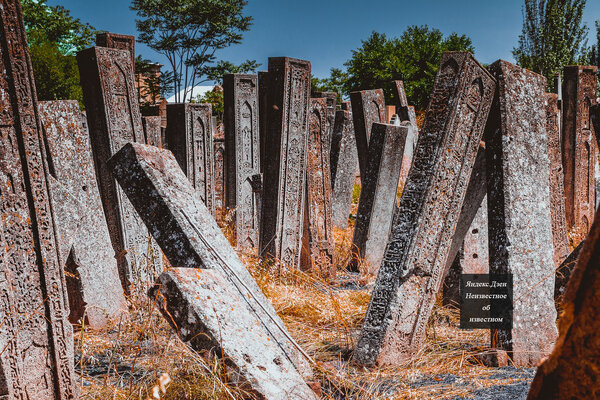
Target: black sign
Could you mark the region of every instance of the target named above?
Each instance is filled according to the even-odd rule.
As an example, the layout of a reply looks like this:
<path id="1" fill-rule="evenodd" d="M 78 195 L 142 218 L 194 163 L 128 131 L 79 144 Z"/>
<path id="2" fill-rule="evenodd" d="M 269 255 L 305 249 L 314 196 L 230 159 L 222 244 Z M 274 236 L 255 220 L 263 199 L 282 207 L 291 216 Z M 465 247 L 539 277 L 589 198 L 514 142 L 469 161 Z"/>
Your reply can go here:
<path id="1" fill-rule="evenodd" d="M 495 329 L 508 330 L 512 329 L 513 297 L 513 283 L 512 274 L 462 274 L 460 284 L 461 310 L 460 329 Z"/>

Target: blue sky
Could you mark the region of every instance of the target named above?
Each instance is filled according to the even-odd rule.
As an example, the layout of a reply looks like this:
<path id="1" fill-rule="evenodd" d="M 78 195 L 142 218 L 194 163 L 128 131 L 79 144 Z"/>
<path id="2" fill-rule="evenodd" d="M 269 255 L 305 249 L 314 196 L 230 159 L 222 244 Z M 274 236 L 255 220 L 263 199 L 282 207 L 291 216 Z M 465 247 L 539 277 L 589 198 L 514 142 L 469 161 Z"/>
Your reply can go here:
<path id="1" fill-rule="evenodd" d="M 357 49 L 373 30 L 392 36 L 400 36 L 407 26 L 424 24 L 440 29 L 445 35 L 454 32 L 468 35 L 473 41 L 477 58 L 483 63 L 490 63 L 500 58 L 513 61 L 511 50 L 516 45 L 522 26 L 522 0 L 420 0 L 413 1 L 395 0 L 249 0 L 245 14 L 254 17 L 254 24 L 244 37 L 243 43 L 216 53 L 219 58 L 238 63 L 247 59 L 255 59 L 266 69 L 268 56 L 286 56 L 311 60 L 314 75 L 321 78 L 328 76 L 330 67 L 342 67 L 344 62 L 350 58 L 352 49 Z M 126 34 L 136 34 L 135 23 L 135 13 L 129 10 L 130 0 L 47 0 L 50 5 L 62 5 L 71 11 L 73 15 L 94 25 L 97 29 Z M 600 0 L 588 0 L 583 19 L 590 28 L 590 41 L 593 33 L 594 20 L 600 19 Z M 136 52 L 151 60 L 163 63 L 162 56 L 138 43 Z"/>

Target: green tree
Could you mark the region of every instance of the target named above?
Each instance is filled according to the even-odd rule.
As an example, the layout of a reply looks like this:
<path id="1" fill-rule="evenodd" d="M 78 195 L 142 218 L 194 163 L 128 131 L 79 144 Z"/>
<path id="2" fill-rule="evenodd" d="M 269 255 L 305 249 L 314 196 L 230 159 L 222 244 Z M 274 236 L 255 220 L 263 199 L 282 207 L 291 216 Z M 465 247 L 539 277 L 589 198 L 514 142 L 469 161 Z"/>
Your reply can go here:
<path id="1" fill-rule="evenodd" d="M 236 65 L 228 61 L 219 61 L 214 65 L 204 67 L 202 70 L 203 75 L 206 76 L 207 80 L 216 82 L 218 85 L 222 85 L 223 81 L 223 77 L 225 74 L 250 73 L 254 72 L 262 65 L 253 60 L 247 60 L 240 65 Z"/>
<path id="2" fill-rule="evenodd" d="M 513 49 L 513 55 L 519 65 L 523 67 L 546 76 L 549 86 L 552 82 L 554 74 L 561 71 L 565 65 L 587 63 L 589 58 L 586 49 L 587 28 L 582 21 L 583 12 L 587 0 L 525 0 L 523 12 L 523 26 L 522 33 L 519 38 L 518 46 Z"/>
<path id="3" fill-rule="evenodd" d="M 596 40 L 595 44 L 593 44 L 590 50 L 590 64 L 598 66 L 600 69 L 600 20 L 595 21 L 596 33 Z"/>
<path id="4" fill-rule="evenodd" d="M 383 34 L 373 32 L 369 38 L 363 42 L 359 49 L 352 51 L 352 58 L 344 64 L 347 68 L 347 77 L 344 87 L 347 92 L 383 87 L 387 103 L 392 104 L 396 101 L 393 86 L 393 80 L 403 80 L 408 100 L 420 111 L 427 107 L 443 51 L 467 51 L 473 53 L 474 49 L 471 39 L 464 35 L 453 33 L 445 37 L 439 30 L 425 26 L 409 26 L 400 37 L 389 39 Z"/>
<path id="5" fill-rule="evenodd" d="M 218 85 L 211 91 L 206 92 L 203 96 L 198 95 L 196 101 L 199 103 L 208 103 L 212 105 L 212 109 L 213 115 L 217 117 L 218 122 L 222 122 L 224 114 L 224 95 L 223 90 L 221 86 Z"/>
<path id="6" fill-rule="evenodd" d="M 337 101 L 339 105 L 343 99 L 343 97 L 346 93 L 346 87 L 348 79 L 348 74 L 340 69 L 338 68 L 331 68 L 330 73 L 330 77 L 321 79 L 315 77 L 311 77 L 311 92 L 337 92 Z"/>
<path id="7" fill-rule="evenodd" d="M 215 52 L 231 45 L 241 43 L 243 33 L 249 30 L 253 19 L 242 14 L 247 1 L 243 0 L 132 0 L 131 9 L 137 12 L 136 26 L 139 33 L 138 40 L 165 56 L 168 60 L 174 77 L 174 89 L 178 102 L 189 101 L 192 87 L 210 79 L 206 76 L 209 71 L 208 67 L 216 61 Z M 183 96 L 179 95 L 183 90 Z"/>

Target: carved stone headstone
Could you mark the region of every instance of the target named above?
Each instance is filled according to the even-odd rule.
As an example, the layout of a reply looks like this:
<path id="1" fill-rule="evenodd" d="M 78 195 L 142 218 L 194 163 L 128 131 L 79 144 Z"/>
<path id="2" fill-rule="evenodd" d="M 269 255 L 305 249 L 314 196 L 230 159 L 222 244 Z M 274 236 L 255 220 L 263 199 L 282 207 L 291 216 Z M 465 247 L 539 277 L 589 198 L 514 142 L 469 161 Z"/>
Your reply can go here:
<path id="1" fill-rule="evenodd" d="M 401 121 L 411 121 L 411 116 L 409 110 L 409 106 L 407 98 L 405 93 L 403 81 L 397 80 L 393 82 L 395 86 L 396 104 L 396 113 L 399 117 Z"/>
<path id="2" fill-rule="evenodd" d="M 0 105 L 0 258 L 0 318 L 3 322 L 0 326 L 0 398 L 10 400 L 73 400 L 77 398 L 77 384 L 74 376 L 73 341 L 71 324 L 67 321 L 68 309 L 64 277 L 58 258 L 58 251 L 51 208 L 48 183 L 49 167 L 44 157 L 43 140 L 37 110 L 35 86 L 23 22 L 20 2 L 15 0 L 2 1 L 0 13 Z"/>
<path id="3" fill-rule="evenodd" d="M 153 147 L 132 143 L 127 145 L 110 160 L 111 169 L 151 232 L 158 242 L 171 265 L 177 268 L 198 268 L 214 272 L 213 278 L 219 280 L 215 287 L 215 304 L 224 300 L 216 291 L 227 281 L 234 286 L 221 289 L 231 294 L 235 290 L 248 306 L 247 312 L 260 322 L 265 330 L 265 339 L 269 338 L 285 352 L 296 368 L 304 374 L 306 365 L 300 357 L 275 311 L 237 255 L 205 206 L 199 194 L 184 175 L 174 157 L 170 152 Z M 214 342 L 203 342 L 200 338 L 197 346 L 206 346 L 203 350 L 211 350 Z M 231 335 L 239 335 L 240 340 L 244 338 L 246 328 L 239 327 Z M 214 315 L 212 309 L 199 307 L 195 311 Z M 176 324 L 189 324 L 189 320 L 176 320 Z M 177 307 L 179 303 L 170 303 L 169 307 Z M 189 317 L 180 310 L 182 319 Z M 192 332 L 192 337 L 202 332 Z M 251 357 L 259 357 L 255 354 L 247 354 Z M 244 309 L 244 305 L 238 304 Z"/>
<path id="4" fill-rule="evenodd" d="M 230 74 L 224 76 L 224 106 L 225 138 L 228 150 L 226 154 L 226 204 L 227 208 L 235 210 L 234 220 L 236 243 L 238 248 L 257 252 L 259 239 L 259 210 L 257 206 L 259 193 L 255 192 L 252 186 L 252 176 L 260 174 L 260 147 L 258 109 L 258 84 L 256 75 Z"/>
<path id="5" fill-rule="evenodd" d="M 126 35 L 106 32 L 96 34 L 96 46 L 101 47 L 114 48 L 112 49 L 125 50 L 130 52 L 132 60 L 132 65 L 136 66 L 135 65 L 135 37 L 130 35 Z"/>
<path id="6" fill-rule="evenodd" d="M 355 134 L 351 112 L 342 110 L 336 112 L 336 117 L 332 145 L 332 178 L 333 182 L 332 205 L 332 213 L 333 225 L 340 229 L 346 229 L 348 226 L 348 220 L 351 208 L 353 191 L 356 173 L 358 168 L 358 159 Z"/>
<path id="7" fill-rule="evenodd" d="M 485 197 L 467 233 L 464 237 L 463 250 L 464 260 L 462 266 L 462 274 L 489 274 L 489 254 L 488 231 L 488 213 L 487 200 Z"/>
<path id="8" fill-rule="evenodd" d="M 374 275 L 378 272 L 390 234 L 396 203 L 397 186 L 407 137 L 410 135 L 410 130 L 415 128 L 407 122 L 399 126 L 376 123 L 372 124 L 371 138 L 366 173 L 361 180 L 362 187 L 354 232 L 352 251 L 353 258 L 350 270 L 357 270 L 361 260 L 365 265 L 365 272 Z"/>
<path id="9" fill-rule="evenodd" d="M 95 329 L 103 328 L 108 319 L 127 309 L 122 287 L 120 283 L 115 253 L 112 246 L 98 187 L 93 161 L 89 134 L 82 124 L 81 113 L 77 101 L 51 101 L 38 104 L 50 168 L 48 180 L 58 242 L 60 264 L 65 270 L 70 312 L 69 320 L 73 323 L 80 323 L 85 314 L 85 325 Z"/>
<path id="10" fill-rule="evenodd" d="M 314 98 L 322 98 L 326 99 L 327 105 L 327 127 L 326 131 L 327 141 L 330 149 L 331 145 L 333 130 L 335 122 L 335 116 L 337 101 L 337 92 L 314 92 L 313 95 Z M 327 151 L 328 154 L 330 150 Z"/>
<path id="11" fill-rule="evenodd" d="M 361 177 L 364 178 L 368 162 L 368 156 L 370 136 L 372 124 L 376 122 L 381 123 L 386 123 L 384 95 L 382 88 L 374 90 L 368 90 L 350 93 L 352 111 L 357 147 Z"/>
<path id="12" fill-rule="evenodd" d="M 268 71 L 258 71 L 258 108 L 259 118 L 258 116 L 260 147 L 260 173 L 264 172 L 265 155 L 266 149 L 267 129 L 268 125 L 267 121 L 268 115 L 268 107 L 272 106 L 269 102 L 268 97 L 269 85 L 270 87 L 269 79 L 269 75 Z"/>
<path id="13" fill-rule="evenodd" d="M 311 64 L 307 61 L 285 58 L 269 58 L 268 128 L 266 142 L 263 197 L 260 240 L 260 256 L 278 260 L 285 266 L 298 268 L 300 264 L 302 227 L 304 215 L 306 184 L 307 146 L 308 141 Z"/>
<path id="14" fill-rule="evenodd" d="M 196 189 L 208 208 L 214 216 L 216 212 L 215 201 L 215 189 L 213 135 L 211 119 L 212 113 L 212 106 L 208 104 L 177 103 L 167 105 L 167 124 L 166 137 L 168 149 L 172 151 L 183 171 Z"/>
<path id="15" fill-rule="evenodd" d="M 558 322 L 560 335 L 550 356 L 540 365 L 532 382 L 527 400 L 587 399 L 598 398 L 600 372 L 600 342 L 599 338 L 600 324 L 598 313 L 600 306 L 600 215 L 596 213 L 596 218 L 588 235 L 566 290 L 562 307 L 564 310 Z"/>
<path id="16" fill-rule="evenodd" d="M 498 80 L 498 101 L 492 109 L 486 131 L 487 168 L 488 184 L 489 248 L 490 274 L 513 274 L 513 321 L 511 330 L 492 330 L 492 346 L 507 351 L 516 366 L 535 366 L 548 355 L 556 338 L 556 311 L 554 305 L 554 254 L 550 205 L 550 164 L 546 131 L 545 78 L 508 62 L 500 60 L 488 67 Z"/>
<path id="17" fill-rule="evenodd" d="M 553 241 L 554 247 L 554 264 L 556 268 L 564 261 L 569 254 L 566 221 L 564 189 L 564 178 L 561 153 L 560 119 L 560 112 L 558 104 L 558 95 L 546 93 L 546 130 L 548 142 L 548 154 L 550 162 L 550 199 Z"/>
<path id="18" fill-rule="evenodd" d="M 335 277 L 335 267 L 333 263 L 333 236 L 330 170 L 328 152 L 330 148 L 327 131 L 328 127 L 328 109 L 327 98 L 312 98 L 310 102 L 306 186 L 306 202 L 303 246 L 302 250 L 306 256 L 302 258 L 301 270 L 317 270 L 324 278 Z"/>
<path id="19" fill-rule="evenodd" d="M 596 104 L 597 72 L 597 66 L 568 66 L 564 68 L 563 95 L 562 104 L 563 108 L 562 155 L 564 177 L 566 220 L 572 247 L 576 246 L 586 235 L 594 218 L 595 204 L 595 171 L 598 155 L 598 146 L 591 122 L 590 108 Z"/>
<path id="20" fill-rule="evenodd" d="M 215 207 L 218 212 L 223 212 L 225 208 L 225 191 L 226 187 L 225 168 L 226 149 L 224 131 L 219 125 L 215 116 L 211 117 L 212 132 L 214 133 L 213 140 L 214 167 L 215 201 Z"/>
<path id="21" fill-rule="evenodd" d="M 446 265 L 452 243 L 460 238 L 454 237 L 464 203 L 471 201 L 466 194 L 495 89 L 495 80 L 469 53 L 451 52 L 443 55 L 423 128 L 420 132 L 414 159 L 394 223 L 355 352 L 355 359 L 362 364 L 397 364 L 419 349 L 424 338 L 425 328 L 446 271 Z M 479 207 L 477 203 L 473 216 Z"/>
<path id="22" fill-rule="evenodd" d="M 142 116 L 142 122 L 145 140 L 145 143 L 151 145 L 158 147 L 163 147 L 162 140 L 162 127 L 161 129 L 162 118 L 159 116 Z"/>
<path id="23" fill-rule="evenodd" d="M 399 121 L 395 124 L 399 126 L 399 122 L 408 121 L 415 127 L 409 131 L 409 136 L 406 140 L 406 144 L 404 148 L 404 155 L 402 159 L 402 166 L 398 186 L 400 191 L 403 190 L 411 165 L 418 138 L 418 129 L 414 107 L 408 105 L 403 83 L 402 81 L 395 81 L 397 103 L 396 107 Z"/>
<path id="24" fill-rule="evenodd" d="M 162 257 L 156 244 L 151 240 L 147 230 L 134 209 L 107 169 L 106 161 L 124 145 L 129 142 L 145 143 L 141 116 L 134 84 L 133 66 L 128 52 L 104 47 L 94 47 L 78 53 L 77 57 L 87 115 L 93 154 L 101 197 L 114 251 L 116 255 L 122 285 L 126 293 L 133 293 L 132 288 L 139 293 L 145 293 L 147 287 L 162 270 Z"/>

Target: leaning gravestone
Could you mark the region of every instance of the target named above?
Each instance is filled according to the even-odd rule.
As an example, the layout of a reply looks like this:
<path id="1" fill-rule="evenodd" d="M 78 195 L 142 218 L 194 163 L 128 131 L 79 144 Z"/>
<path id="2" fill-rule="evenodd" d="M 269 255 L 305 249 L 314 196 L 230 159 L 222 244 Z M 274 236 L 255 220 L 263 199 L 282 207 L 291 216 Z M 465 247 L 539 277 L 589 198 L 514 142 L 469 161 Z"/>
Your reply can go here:
<path id="1" fill-rule="evenodd" d="M 2 1 L 0 12 L 0 70 L 4 72 L 0 76 L 0 124 L 0 248 L 0 263 L 2 270 L 0 277 L 0 348 L 0 398 L 8 400 L 74 400 L 78 397 L 74 369 L 72 328 L 67 320 L 68 310 L 64 277 L 59 261 L 47 179 L 49 166 L 43 157 L 41 126 L 38 116 L 35 86 L 23 22 L 20 2 L 15 0 Z"/>
<path id="2" fill-rule="evenodd" d="M 328 107 L 326 98 L 312 98 L 310 104 L 308 149 L 307 151 L 306 202 L 303 245 L 302 250 L 303 254 L 301 268 L 303 270 L 317 270 L 324 278 L 335 277 L 335 267 L 333 263 L 333 236 L 332 215 L 330 169 L 328 153 L 330 146 L 327 132 L 328 126 Z"/>
<path id="3" fill-rule="evenodd" d="M 558 96 L 555 94 L 546 93 L 546 131 L 548 143 L 548 154 L 550 162 L 550 198 L 552 229 L 554 252 L 554 264 L 556 268 L 569 256 L 568 241 L 565 212 L 564 181 L 561 152 L 560 119 L 560 113 L 558 103 Z"/>
<path id="4" fill-rule="evenodd" d="M 183 171 L 190 180 L 213 215 L 216 213 L 215 202 L 215 183 L 214 170 L 213 137 L 211 118 L 213 107 L 209 104 L 178 103 L 180 104 L 168 104 L 167 109 L 167 123 L 166 138 L 168 149 L 172 151 Z"/>
<path id="5" fill-rule="evenodd" d="M 226 154 L 226 207 L 234 211 L 234 229 L 237 247 L 256 253 L 258 252 L 259 232 L 259 213 L 257 195 L 252 186 L 252 177 L 260 173 L 260 148 L 258 110 L 258 86 L 257 75 L 229 74 L 224 76 L 224 118 L 225 138 L 228 150 Z"/>
<path id="6" fill-rule="evenodd" d="M 375 90 L 369 90 L 354 92 L 350 93 L 352 111 L 358 155 L 361 178 L 365 177 L 366 170 L 368 162 L 368 156 L 371 128 L 373 123 L 386 123 L 384 96 L 382 88 Z"/>
<path id="7" fill-rule="evenodd" d="M 352 115 L 350 111 L 341 110 L 336 112 L 336 117 L 332 142 L 331 162 L 333 187 L 332 200 L 332 215 L 333 225 L 339 229 L 347 229 L 349 216 L 351 210 L 352 198 L 356 174 L 358 167 L 358 159 Z"/>
<path id="8" fill-rule="evenodd" d="M 157 148 L 130 143 L 111 159 L 110 167 L 172 265 L 179 267 L 163 274 L 152 294 L 159 296 L 165 317 L 177 330 L 182 340 L 187 341 L 199 352 L 208 352 L 220 360 L 224 355 L 228 360 L 227 366 L 246 384 L 266 398 L 281 398 L 281 390 L 289 391 L 291 398 L 314 398 L 298 372 L 307 373 L 306 367 L 282 322 L 219 228 L 198 194 L 183 174 L 172 154 Z"/>
<path id="9" fill-rule="evenodd" d="M 309 113 L 311 65 L 308 61 L 284 58 L 269 58 L 268 121 L 265 156 L 264 182 L 259 253 L 263 258 L 279 261 L 286 267 L 300 268 L 302 226 L 304 217 Z"/>
<path id="10" fill-rule="evenodd" d="M 408 121 L 399 126 L 376 123 L 372 125 L 371 136 L 366 173 L 362 179 L 362 188 L 354 231 L 352 251 L 353 257 L 350 269 L 357 271 L 361 260 L 365 265 L 365 272 L 375 276 L 379 269 L 390 233 L 395 209 L 398 183 L 406 141 L 414 128 Z"/>
<path id="11" fill-rule="evenodd" d="M 564 70 L 564 78 L 562 92 L 563 119 L 562 142 L 562 156 L 564 173 L 565 204 L 567 228 L 572 239 L 571 246 L 576 246 L 587 234 L 594 218 L 595 206 L 595 170 L 598 159 L 598 146 L 590 119 L 590 108 L 596 104 L 597 74 L 597 66 L 566 66 Z"/>
<path id="12" fill-rule="evenodd" d="M 486 130 L 488 193 L 490 274 L 512 274 L 514 300 L 512 330 L 492 330 L 492 347 L 508 351 L 515 366 L 535 366 L 548 355 L 556 338 L 556 311 L 554 305 L 554 254 L 550 205 L 550 161 L 548 157 L 548 141 L 546 133 L 545 77 L 504 61 L 500 60 L 488 67 L 498 81 L 498 101 L 492 109 Z"/>
<path id="13" fill-rule="evenodd" d="M 585 241 L 576 266 L 567 287 L 562 306 L 563 312 L 558 322 L 560 335 L 550 356 L 540 365 L 534 378 L 527 399 L 532 400 L 587 399 L 599 399 L 600 363 L 600 320 L 598 316 L 600 304 L 600 217 L 596 212 L 596 219 Z"/>
<path id="14" fill-rule="evenodd" d="M 51 101 L 39 103 L 38 107 L 43 130 L 50 168 L 50 174 L 48 178 L 51 203 L 55 220 L 59 251 L 59 261 L 65 270 L 70 312 L 69 319 L 72 323 L 78 323 L 85 316 L 85 325 L 95 329 L 102 328 L 110 318 L 127 309 L 122 287 L 119 283 L 119 277 L 115 253 L 111 243 L 97 183 L 91 151 L 90 138 L 82 123 L 80 110 L 77 101 Z"/>
<path id="15" fill-rule="evenodd" d="M 129 142 L 145 143 L 142 121 L 135 88 L 133 70 L 130 55 L 127 51 L 101 47 L 93 47 L 77 54 L 94 160 L 104 210 L 118 264 L 121 282 L 126 293 L 131 294 L 133 289 L 143 294 L 147 287 L 162 270 L 162 257 L 158 248 L 150 238 L 146 228 L 106 167 L 106 161 L 124 145 Z"/>
<path id="16" fill-rule="evenodd" d="M 355 352 L 355 359 L 360 363 L 368 365 L 378 364 L 385 365 L 398 364 L 418 350 L 424 338 L 425 328 L 443 279 L 452 241 L 460 239 L 454 236 L 463 204 L 472 200 L 465 196 L 496 86 L 494 79 L 469 53 L 451 52 L 443 55 L 424 125 L 420 133 L 414 159 L 395 220 Z M 477 203 L 473 216 L 479 207 Z"/>
<path id="17" fill-rule="evenodd" d="M 327 120 L 326 135 L 329 148 L 331 148 L 332 137 L 335 121 L 335 117 L 337 101 L 337 92 L 314 92 L 312 97 L 317 98 L 321 98 L 326 99 L 327 107 Z M 329 150 L 328 149 L 327 154 L 331 151 Z"/>
<path id="18" fill-rule="evenodd" d="M 145 139 L 145 143 L 151 145 L 158 147 L 163 147 L 162 140 L 162 127 L 161 129 L 162 118 L 159 116 L 142 116 L 142 123 L 144 134 Z"/>
<path id="19" fill-rule="evenodd" d="M 408 105 L 403 83 L 402 81 L 395 81 L 397 103 L 396 107 L 398 120 L 395 124 L 398 125 L 404 121 L 408 121 L 415 127 L 409 131 L 409 137 L 407 137 L 405 146 L 404 147 L 404 155 L 402 159 L 402 166 L 398 185 L 400 193 L 403 190 L 411 165 L 418 138 L 418 129 L 414 107 Z"/>

